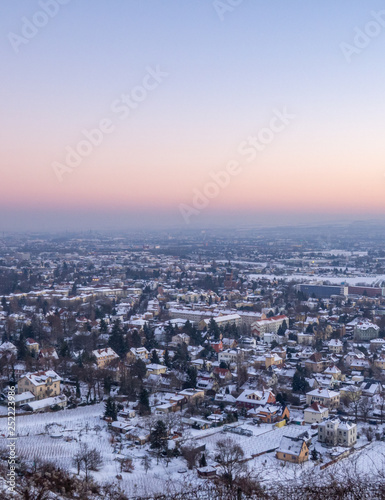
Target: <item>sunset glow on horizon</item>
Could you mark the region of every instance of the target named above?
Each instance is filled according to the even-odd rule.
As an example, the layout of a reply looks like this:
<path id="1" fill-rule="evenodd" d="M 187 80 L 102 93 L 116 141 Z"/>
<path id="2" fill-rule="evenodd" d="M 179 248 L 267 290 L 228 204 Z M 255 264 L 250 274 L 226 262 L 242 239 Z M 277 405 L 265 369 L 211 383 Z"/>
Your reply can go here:
<path id="1" fill-rule="evenodd" d="M 219 221 L 230 213 L 238 220 L 274 221 L 302 222 L 314 214 L 320 219 L 385 216 L 384 100 L 385 74 L 383 55 L 385 40 L 385 11 L 381 1 L 312 2 L 301 0 L 290 2 L 243 2 L 221 18 L 211 2 L 116 1 L 114 10 L 107 2 L 98 0 L 89 5 L 68 2 L 37 34 L 15 49 L 8 34 L 22 35 L 23 18 L 32 19 L 40 4 L 23 1 L 2 6 L 0 52 L 3 60 L 0 207 L 3 216 L 0 229 L 39 227 L 50 228 L 95 227 L 144 213 L 147 223 L 184 224 L 179 205 L 193 206 L 195 192 L 203 193 L 215 173 L 224 171 L 229 162 L 236 162 L 239 170 L 190 221 L 203 226 L 212 217 Z M 374 13 L 384 12 L 384 27 L 347 60 L 340 44 L 353 44 L 357 28 L 364 30 Z M 253 137 L 259 141 L 254 158 L 241 152 Z M 275 130 L 274 117 L 285 110 L 292 117 Z M 56 164 L 66 167 L 57 172 Z"/>

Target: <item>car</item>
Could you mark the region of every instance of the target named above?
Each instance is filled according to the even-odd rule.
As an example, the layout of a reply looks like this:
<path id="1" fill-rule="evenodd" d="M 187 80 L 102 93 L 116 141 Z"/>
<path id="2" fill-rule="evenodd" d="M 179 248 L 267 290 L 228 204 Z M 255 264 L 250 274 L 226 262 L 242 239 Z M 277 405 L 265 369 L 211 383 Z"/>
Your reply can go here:
<path id="1" fill-rule="evenodd" d="M 180 470 L 179 468 L 177 472 L 182 474 L 183 473 L 187 473 L 187 469 L 185 468 L 181 468 Z"/>

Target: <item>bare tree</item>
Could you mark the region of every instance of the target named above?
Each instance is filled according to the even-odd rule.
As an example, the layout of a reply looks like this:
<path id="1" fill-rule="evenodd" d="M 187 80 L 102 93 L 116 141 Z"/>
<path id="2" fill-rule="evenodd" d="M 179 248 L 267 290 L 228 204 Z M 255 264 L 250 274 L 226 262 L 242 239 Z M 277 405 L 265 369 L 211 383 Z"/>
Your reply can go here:
<path id="1" fill-rule="evenodd" d="M 367 397 L 362 397 L 359 404 L 359 409 L 364 422 L 368 422 L 367 421 L 371 408 L 371 402 L 369 398 Z"/>
<path id="2" fill-rule="evenodd" d="M 79 449 L 76 453 L 73 459 L 73 463 L 77 468 L 79 474 L 81 469 L 85 474 L 85 479 L 87 483 L 89 476 L 89 471 L 96 471 L 100 470 L 103 464 L 102 457 L 100 452 L 94 448 L 90 449 L 87 444 L 82 443 Z"/>
<path id="3" fill-rule="evenodd" d="M 222 478 L 229 487 L 232 488 L 235 477 L 240 477 L 247 469 L 247 465 L 243 462 L 244 456 L 244 452 L 240 445 L 229 437 L 217 442 L 215 451 L 216 455 L 215 458 L 220 465 L 219 470 L 221 473 Z"/>
<path id="4" fill-rule="evenodd" d="M 147 475 L 148 470 L 151 468 L 151 464 L 152 462 L 150 457 L 147 454 L 143 456 L 141 463 Z"/>

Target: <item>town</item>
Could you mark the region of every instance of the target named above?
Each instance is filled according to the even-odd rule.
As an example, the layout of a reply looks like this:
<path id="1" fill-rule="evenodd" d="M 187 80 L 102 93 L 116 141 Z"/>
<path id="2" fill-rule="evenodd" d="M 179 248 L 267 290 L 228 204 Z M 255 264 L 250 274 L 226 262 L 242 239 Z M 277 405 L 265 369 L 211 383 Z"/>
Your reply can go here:
<path id="1" fill-rule="evenodd" d="M 381 233 L 358 226 L 343 228 L 331 226 L 323 230 L 310 227 L 223 231 L 162 232 L 122 234 L 3 235 L 0 242 L 0 324 L 1 416 L 7 416 L 8 393 L 16 386 L 16 446 L 19 467 L 30 471 L 37 467 L 56 467 L 89 484 L 112 483 L 131 499 L 166 493 L 177 495 L 188 483 L 190 491 L 217 483 L 229 487 L 248 481 L 268 495 L 302 477 L 321 482 L 332 475 L 348 478 L 347 471 L 370 483 L 381 472 L 385 457 L 385 255 Z M 0 418 L 1 435 L 7 437 L 7 418 Z M 0 456 L 6 461 L 5 447 Z"/>

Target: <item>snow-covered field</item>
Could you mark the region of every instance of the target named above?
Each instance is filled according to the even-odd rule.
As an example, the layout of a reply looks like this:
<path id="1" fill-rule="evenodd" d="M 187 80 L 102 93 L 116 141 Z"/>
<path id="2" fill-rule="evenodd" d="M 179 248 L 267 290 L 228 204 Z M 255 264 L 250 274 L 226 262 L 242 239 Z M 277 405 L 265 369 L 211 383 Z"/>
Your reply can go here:
<path id="1" fill-rule="evenodd" d="M 156 465 L 156 458 L 152 459 L 151 469 L 146 473 L 142 464 L 142 458 L 147 452 L 145 447 L 131 447 L 123 440 L 122 444 L 113 441 L 106 422 L 100 419 L 104 409 L 104 403 L 52 413 L 21 416 L 17 418 L 17 453 L 23 461 L 46 460 L 53 462 L 59 466 L 76 473 L 72 460 L 81 443 L 86 443 L 91 447 L 100 451 L 103 457 L 103 466 L 101 471 L 91 473 L 98 482 L 118 482 L 129 497 L 169 491 L 173 488 L 181 489 L 189 488 L 189 484 L 201 484 L 194 471 L 187 471 L 186 463 L 183 458 L 173 459 L 168 466 L 162 459 Z M 230 437 L 243 448 L 250 471 L 261 481 L 267 485 L 272 479 L 283 481 L 297 479 L 303 474 L 312 474 L 319 478 L 332 471 L 343 473 L 345 467 L 350 464 L 360 473 L 382 470 L 385 463 L 385 443 L 376 441 L 369 444 L 362 433 L 357 447 L 366 446 L 357 450 L 350 456 L 322 471 L 319 463 L 310 460 L 301 466 L 279 461 L 275 458 L 275 452 L 264 453 L 278 447 L 283 436 L 296 436 L 308 430 L 312 435 L 316 432 L 308 426 L 291 425 L 281 428 L 273 428 L 271 424 L 263 424 L 258 427 L 242 421 L 241 426 L 253 432 L 253 436 L 244 436 L 232 433 L 224 433 L 221 428 L 191 432 L 192 439 L 196 439 L 198 445 L 205 444 L 207 461 L 212 463 L 214 459 L 216 443 L 226 437 Z M 128 457 L 132 459 L 135 467 L 132 473 L 121 472 L 118 458 Z M 330 461 L 329 451 L 314 439 L 318 451 L 322 453 L 324 464 Z M 0 418 L 0 434 L 7 436 L 7 419 Z M 51 435 L 63 436 L 55 439 Z M 116 478 L 121 474 L 121 479 Z"/>
<path id="2" fill-rule="evenodd" d="M 255 280 L 263 278 L 266 279 L 273 280 L 277 279 L 287 281 L 294 281 L 299 282 L 303 281 L 310 282 L 328 281 L 333 285 L 347 285 L 354 286 L 363 284 L 368 286 L 380 284 L 385 279 L 385 275 L 367 276 L 346 277 L 340 276 L 305 275 L 301 274 L 284 275 L 264 274 L 249 274 L 248 277 L 251 280 Z"/>

